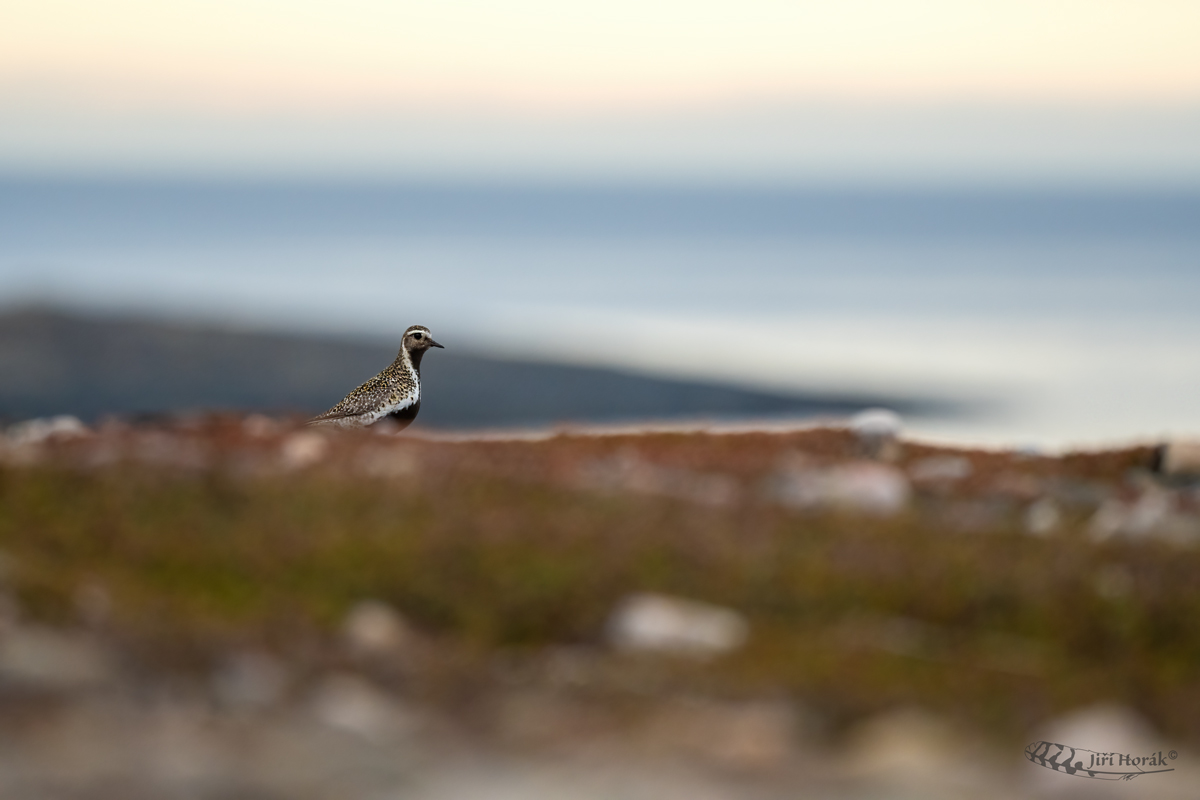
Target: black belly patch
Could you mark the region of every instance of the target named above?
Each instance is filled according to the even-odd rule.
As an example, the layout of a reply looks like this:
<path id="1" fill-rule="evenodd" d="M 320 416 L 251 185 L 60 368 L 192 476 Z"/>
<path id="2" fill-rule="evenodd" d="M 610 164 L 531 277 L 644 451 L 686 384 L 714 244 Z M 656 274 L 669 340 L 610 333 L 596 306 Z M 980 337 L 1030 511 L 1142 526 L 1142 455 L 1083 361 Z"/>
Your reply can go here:
<path id="1" fill-rule="evenodd" d="M 383 419 L 389 420 L 398 425 L 402 429 L 410 425 L 417 416 L 420 406 L 420 400 L 403 409 L 387 414 Z"/>

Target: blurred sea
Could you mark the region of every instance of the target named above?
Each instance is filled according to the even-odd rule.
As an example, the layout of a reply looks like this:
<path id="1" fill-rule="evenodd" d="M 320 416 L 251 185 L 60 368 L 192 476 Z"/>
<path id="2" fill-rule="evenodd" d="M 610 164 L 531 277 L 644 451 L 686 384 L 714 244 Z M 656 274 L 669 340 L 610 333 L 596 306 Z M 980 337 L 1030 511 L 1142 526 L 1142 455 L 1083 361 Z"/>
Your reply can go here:
<path id="1" fill-rule="evenodd" d="M 535 186 L 41 179 L 0 179 L 0 305 L 34 302 L 180 318 L 226 320 L 249 327 L 347 333 L 393 341 L 410 322 L 426 323 L 451 347 L 786 390 L 872 391 L 982 401 L 986 412 L 973 417 L 919 421 L 916 433 L 977 442 L 1062 446 L 1200 432 L 1200 193 L 1141 191 L 778 189 L 712 187 Z"/>

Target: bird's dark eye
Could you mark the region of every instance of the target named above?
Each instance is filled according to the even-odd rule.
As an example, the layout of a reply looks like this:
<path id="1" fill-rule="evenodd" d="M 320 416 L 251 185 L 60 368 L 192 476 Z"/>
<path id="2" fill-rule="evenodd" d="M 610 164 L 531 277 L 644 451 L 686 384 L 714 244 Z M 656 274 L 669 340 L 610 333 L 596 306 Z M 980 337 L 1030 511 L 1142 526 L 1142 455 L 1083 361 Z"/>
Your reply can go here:
<path id="1" fill-rule="evenodd" d="M 415 339 L 419 340 L 423 338 L 423 334 L 419 332 L 413 334 Z"/>

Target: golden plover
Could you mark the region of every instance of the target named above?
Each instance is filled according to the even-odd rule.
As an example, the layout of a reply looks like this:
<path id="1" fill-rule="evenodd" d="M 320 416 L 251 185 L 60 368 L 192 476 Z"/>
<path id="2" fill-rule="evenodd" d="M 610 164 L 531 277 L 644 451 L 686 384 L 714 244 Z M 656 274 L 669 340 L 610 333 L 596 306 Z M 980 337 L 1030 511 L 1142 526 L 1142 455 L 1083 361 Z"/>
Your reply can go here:
<path id="1" fill-rule="evenodd" d="M 349 428 L 365 427 L 385 418 L 392 420 L 402 428 L 407 427 L 416 417 L 421 403 L 420 364 L 424 353 L 431 347 L 443 348 L 432 337 L 427 326 L 413 325 L 406 330 L 397 358 L 390 366 L 354 390 L 328 411 L 310 420 L 308 424 Z"/>

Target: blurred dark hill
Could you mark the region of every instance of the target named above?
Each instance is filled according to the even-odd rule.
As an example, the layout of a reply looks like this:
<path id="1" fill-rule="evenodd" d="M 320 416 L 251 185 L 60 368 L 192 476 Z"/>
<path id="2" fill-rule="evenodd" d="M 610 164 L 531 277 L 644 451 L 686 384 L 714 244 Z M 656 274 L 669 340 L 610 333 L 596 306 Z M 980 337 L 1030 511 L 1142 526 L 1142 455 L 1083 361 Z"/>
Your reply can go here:
<path id="1" fill-rule="evenodd" d="M 11 420 L 56 414 L 73 414 L 87 420 L 106 414 L 136 414 L 208 409 L 233 409 L 310 413 L 322 411 L 393 360 L 396 346 L 335 338 L 246 331 L 220 327 L 83 316 L 42 309 L 16 309 L 0 315 L 0 417 Z M 783 395 L 706 383 L 660 379 L 595 368 L 490 358 L 437 350 L 424 364 L 425 399 L 419 424 L 440 427 L 531 425 L 570 421 L 613 421 L 698 416 L 731 418 L 844 414 L 883 404 L 909 415 L 954 411 L 949 404 L 875 396 Z"/>

